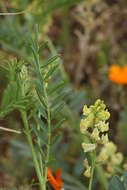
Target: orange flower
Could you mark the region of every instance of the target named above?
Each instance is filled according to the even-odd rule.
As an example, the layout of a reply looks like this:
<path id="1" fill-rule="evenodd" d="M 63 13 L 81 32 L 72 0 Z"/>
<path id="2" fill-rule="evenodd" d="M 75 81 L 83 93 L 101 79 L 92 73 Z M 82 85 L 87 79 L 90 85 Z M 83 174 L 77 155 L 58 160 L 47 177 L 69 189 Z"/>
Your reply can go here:
<path id="1" fill-rule="evenodd" d="M 110 68 L 109 73 L 109 79 L 116 83 L 117 84 L 127 84 L 127 65 L 122 67 L 118 66 L 120 65 L 114 64 L 116 65 L 112 65 Z"/>
<path id="2" fill-rule="evenodd" d="M 57 169 L 56 178 L 54 177 L 50 168 L 49 167 L 47 172 L 48 180 L 50 184 L 53 188 L 55 190 L 61 190 L 61 189 L 63 185 L 63 181 L 61 179 L 61 169 Z"/>

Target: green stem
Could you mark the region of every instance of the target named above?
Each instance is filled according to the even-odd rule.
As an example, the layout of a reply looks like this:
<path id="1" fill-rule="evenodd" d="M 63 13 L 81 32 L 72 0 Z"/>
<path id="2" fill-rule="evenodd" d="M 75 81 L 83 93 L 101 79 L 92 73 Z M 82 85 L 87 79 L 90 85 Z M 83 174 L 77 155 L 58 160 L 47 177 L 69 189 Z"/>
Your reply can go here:
<path id="1" fill-rule="evenodd" d="M 98 165 L 96 165 L 97 176 L 99 183 L 103 186 L 105 190 L 108 190 L 108 182 L 104 174 L 104 170 L 103 172 L 102 166 Z"/>
<path id="2" fill-rule="evenodd" d="M 42 176 L 41 173 L 37 159 L 35 149 L 34 151 L 34 147 L 30 133 L 30 131 L 28 123 L 27 116 L 25 111 L 21 111 L 21 114 L 24 125 L 26 135 L 31 151 L 34 165 L 37 175 L 39 181 L 40 187 L 41 190 L 46 190 L 45 184 Z"/>
<path id="3" fill-rule="evenodd" d="M 47 113 L 48 119 L 47 117 L 48 129 L 48 138 L 47 149 L 47 153 L 45 163 L 46 165 L 44 173 L 44 181 L 46 185 L 47 179 L 47 171 L 48 167 L 47 166 L 49 161 L 50 151 L 51 137 L 51 117 L 50 108 L 49 104 L 48 97 L 45 85 L 45 83 L 43 87 L 44 93 L 44 97 L 47 109 Z M 41 74 L 41 72 L 39 64 L 39 54 L 38 56 L 38 62 L 37 60 L 38 64 L 38 71 L 37 71 L 39 75 L 39 78 L 40 82 L 44 83 L 43 82 L 44 80 Z"/>
<path id="4" fill-rule="evenodd" d="M 40 166 L 41 175 L 43 176 L 43 171 L 42 158 L 41 152 L 39 150 L 38 154 Z M 39 147 L 41 147 L 41 145 L 39 137 L 37 137 L 37 142 Z M 41 126 L 37 125 L 38 130 L 40 131 L 40 127 Z M 40 118 L 40 113 L 39 116 Z"/>
<path id="5" fill-rule="evenodd" d="M 50 107 L 49 106 L 47 93 L 45 88 L 44 87 L 44 91 L 47 104 L 47 108 L 48 120 L 47 118 L 48 126 L 48 136 L 47 151 L 46 161 L 45 164 L 46 162 L 45 175 L 45 184 L 47 180 L 47 166 L 49 161 L 50 151 L 51 137 L 51 118 Z"/>
<path id="6" fill-rule="evenodd" d="M 96 153 L 94 151 L 92 158 L 92 165 L 91 176 L 89 184 L 89 190 L 92 190 L 92 186 L 94 174 L 95 167 L 96 161 Z"/>

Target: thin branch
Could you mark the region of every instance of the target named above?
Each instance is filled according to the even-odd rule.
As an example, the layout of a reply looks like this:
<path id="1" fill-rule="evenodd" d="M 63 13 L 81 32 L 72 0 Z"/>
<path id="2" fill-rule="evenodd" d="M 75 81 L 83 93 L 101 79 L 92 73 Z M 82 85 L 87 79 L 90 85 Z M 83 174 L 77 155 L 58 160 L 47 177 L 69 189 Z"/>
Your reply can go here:
<path id="1" fill-rule="evenodd" d="M 27 11 L 26 10 L 22 11 L 13 13 L 6 12 L 2 13 L 0 13 L 0 16 L 11 16 L 16 15 L 23 14 Z"/>
<path id="2" fill-rule="evenodd" d="M 6 128 L 2 126 L 0 126 L 0 130 L 3 130 L 9 132 L 20 134 L 23 132 L 15 130 L 14 129 Z"/>

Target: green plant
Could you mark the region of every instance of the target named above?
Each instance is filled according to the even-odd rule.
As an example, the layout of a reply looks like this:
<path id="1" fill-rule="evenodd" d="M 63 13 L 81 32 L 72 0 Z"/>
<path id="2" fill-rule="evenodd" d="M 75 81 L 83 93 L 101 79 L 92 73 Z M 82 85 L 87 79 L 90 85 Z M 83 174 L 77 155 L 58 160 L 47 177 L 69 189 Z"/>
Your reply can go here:
<path id="1" fill-rule="evenodd" d="M 109 119 L 110 115 L 103 101 L 99 100 L 97 100 L 93 106 L 92 104 L 89 108 L 85 105 L 83 109 L 83 118 L 81 119 L 80 126 L 80 131 L 83 135 L 83 140 L 82 147 L 85 153 L 86 153 L 86 157 L 84 161 L 84 166 L 86 169 L 84 173 L 86 177 L 90 178 L 89 185 L 89 190 L 92 190 L 92 186 L 94 177 L 95 168 L 99 166 L 100 165 L 104 165 L 105 169 L 104 173 L 98 168 L 102 176 L 104 184 L 103 185 L 106 190 L 107 188 L 107 184 L 106 177 L 108 178 L 112 176 L 116 173 L 123 173 L 123 171 L 121 167 L 121 165 L 123 162 L 123 156 L 121 152 L 117 152 L 117 148 L 115 144 L 111 141 L 110 142 L 108 138 L 109 124 L 107 121 Z M 124 164 L 123 167 L 124 169 Z"/>
<path id="2" fill-rule="evenodd" d="M 33 57 L 30 64 L 22 61 L 18 62 L 16 60 L 12 62 L 7 62 L 6 66 L 6 70 L 8 77 L 8 84 L 3 94 L 0 111 L 0 118 L 4 118 L 8 114 L 16 109 L 16 110 L 20 111 L 24 126 L 24 133 L 26 136 L 30 149 L 31 149 L 33 161 L 36 172 L 41 190 L 45 190 L 47 181 L 47 169 L 49 165 L 53 158 L 53 150 L 51 150 L 51 146 L 56 142 L 59 136 L 59 132 L 56 136 L 55 134 L 59 127 L 63 124 L 64 120 L 60 113 L 64 105 L 64 98 L 66 94 L 64 91 L 64 82 L 59 78 L 58 82 L 53 85 L 53 81 L 52 83 L 51 80 L 55 80 L 59 70 L 59 55 L 52 56 L 42 63 L 39 60 L 39 52 L 45 48 L 45 43 L 39 46 L 38 41 L 38 36 L 37 25 L 35 31 L 35 38 L 29 40 L 29 45 L 32 51 Z M 32 138 L 34 133 L 34 139 Z"/>

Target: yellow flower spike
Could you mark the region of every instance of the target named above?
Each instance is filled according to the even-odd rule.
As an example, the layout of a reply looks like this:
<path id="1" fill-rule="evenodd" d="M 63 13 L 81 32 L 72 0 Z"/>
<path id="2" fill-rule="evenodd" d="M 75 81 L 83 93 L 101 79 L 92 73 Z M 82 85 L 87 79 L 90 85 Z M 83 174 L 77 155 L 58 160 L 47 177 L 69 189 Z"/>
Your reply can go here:
<path id="1" fill-rule="evenodd" d="M 106 106 L 103 101 L 102 102 L 99 98 L 94 104 L 89 107 L 86 106 L 86 104 L 83 108 L 83 113 L 84 119 L 81 119 L 80 126 L 80 132 L 83 134 L 85 134 L 83 144 L 82 142 L 82 147 L 85 153 L 88 153 L 85 155 L 89 155 L 89 151 L 91 154 L 91 159 L 89 164 L 87 159 L 84 160 L 84 166 L 86 170 L 85 169 L 84 175 L 87 177 L 92 177 L 89 179 L 92 180 L 93 179 L 93 175 L 95 173 L 90 171 L 92 167 L 92 171 L 94 171 L 96 164 L 97 163 L 101 164 L 101 163 L 106 165 L 107 171 L 106 170 L 108 177 L 110 174 L 110 172 L 113 172 L 115 167 L 113 163 L 111 160 L 112 154 L 116 155 L 116 147 L 113 142 L 109 142 L 108 138 L 108 134 L 107 132 L 109 129 L 109 123 L 107 122 L 108 118 L 109 120 L 110 114 L 106 108 Z M 122 160 L 120 153 L 119 155 L 118 153 L 116 158 Z M 90 180 L 89 186 L 89 189 L 91 190 L 92 186 L 92 184 Z M 113 166 L 113 170 L 111 167 L 111 162 Z M 116 163 L 116 160 L 113 162 Z M 88 139 L 88 141 L 85 140 Z M 110 170 L 112 169 L 113 171 Z"/>
<path id="2" fill-rule="evenodd" d="M 82 147 L 85 153 L 86 152 L 90 152 L 94 150 L 95 150 L 96 146 L 95 144 L 87 143 L 89 144 L 85 143 L 82 143 Z"/>
<path id="3" fill-rule="evenodd" d="M 111 141 L 109 141 L 108 137 L 109 123 L 106 121 L 109 119 L 110 115 L 103 101 L 99 100 L 97 100 L 94 105 L 89 106 L 91 107 L 84 106 L 83 111 L 84 119 L 81 120 L 80 125 L 80 133 L 85 134 L 83 144 L 82 142 L 82 147 L 85 153 L 88 153 L 85 155 L 89 155 L 89 151 L 91 154 L 91 159 L 89 164 L 87 159 L 84 160 L 84 166 L 86 170 L 85 170 L 84 174 L 86 177 L 90 177 L 90 181 L 91 179 L 92 181 L 94 172 L 91 172 L 91 170 L 94 171 L 97 162 L 99 164 L 104 164 L 105 168 L 105 175 L 106 177 L 110 177 L 115 174 L 116 170 L 119 170 L 121 165 L 123 161 L 123 157 L 122 153 L 118 152 L 117 151 L 117 146 Z M 127 170 L 127 164 L 123 164 L 123 168 Z M 89 184 L 89 189 L 91 190 L 92 189 L 91 180 Z M 84 141 L 87 139 L 88 137 L 88 141 Z"/>

